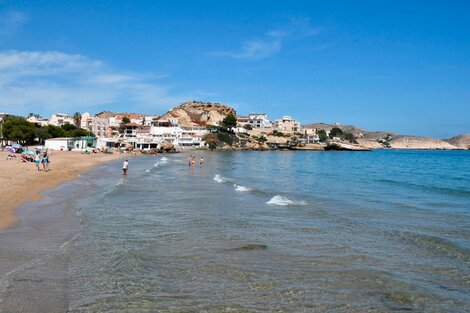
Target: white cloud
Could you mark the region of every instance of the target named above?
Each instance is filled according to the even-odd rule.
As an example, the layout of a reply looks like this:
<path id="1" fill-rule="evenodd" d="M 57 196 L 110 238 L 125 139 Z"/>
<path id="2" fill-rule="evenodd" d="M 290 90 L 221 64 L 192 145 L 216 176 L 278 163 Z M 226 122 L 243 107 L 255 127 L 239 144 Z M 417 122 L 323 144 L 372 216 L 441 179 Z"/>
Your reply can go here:
<path id="1" fill-rule="evenodd" d="M 269 57 L 277 53 L 281 50 L 282 45 L 282 41 L 277 39 L 276 40 L 268 39 L 256 39 L 245 42 L 242 47 L 242 50 L 238 52 L 226 52 L 214 53 L 218 55 L 230 57 L 237 59 L 261 59 Z"/>
<path id="2" fill-rule="evenodd" d="M 232 51 L 218 52 L 210 53 L 213 55 L 230 57 L 236 59 L 249 59 L 254 60 L 267 58 L 279 53 L 282 49 L 285 42 L 313 36 L 319 33 L 319 28 L 315 28 L 310 25 L 309 19 L 303 18 L 292 19 L 284 28 L 267 31 L 263 37 L 245 41 L 242 45 L 240 51 Z"/>
<path id="3" fill-rule="evenodd" d="M 0 110 L 16 114 L 25 114 L 32 112 L 48 115 L 55 112 L 96 111 L 105 108 L 110 109 L 159 113 L 192 97 L 182 95 L 173 95 L 167 86 L 155 82 L 159 77 L 115 70 L 101 61 L 93 60 L 81 55 L 70 54 L 54 51 L 9 51 L 0 53 Z"/>

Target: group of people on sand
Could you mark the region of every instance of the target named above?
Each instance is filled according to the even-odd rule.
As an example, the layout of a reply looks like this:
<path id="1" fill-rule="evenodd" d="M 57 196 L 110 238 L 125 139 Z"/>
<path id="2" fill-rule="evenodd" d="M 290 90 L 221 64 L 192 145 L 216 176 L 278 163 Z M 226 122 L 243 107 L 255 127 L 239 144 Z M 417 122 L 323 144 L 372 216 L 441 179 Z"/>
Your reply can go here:
<path id="1" fill-rule="evenodd" d="M 194 166 L 196 163 L 196 156 L 194 155 L 190 155 L 188 159 L 188 166 Z M 199 161 L 199 165 L 202 166 L 204 165 L 204 161 L 205 162 L 203 157 L 201 156 Z"/>
<path id="2" fill-rule="evenodd" d="M 41 155 L 40 151 L 36 151 L 36 153 L 34 156 L 34 162 L 36 166 L 38 171 L 41 171 L 40 165 L 42 164 L 43 171 L 48 172 L 49 168 L 50 159 L 48 154 L 47 151 L 44 151 L 42 155 Z"/>

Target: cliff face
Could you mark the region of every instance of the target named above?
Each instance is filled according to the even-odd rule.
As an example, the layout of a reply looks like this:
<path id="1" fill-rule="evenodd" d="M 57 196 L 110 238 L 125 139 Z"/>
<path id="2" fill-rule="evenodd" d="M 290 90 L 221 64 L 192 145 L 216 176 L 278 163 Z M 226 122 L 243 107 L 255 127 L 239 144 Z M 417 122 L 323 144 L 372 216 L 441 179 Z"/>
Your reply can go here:
<path id="1" fill-rule="evenodd" d="M 437 150 L 442 149 L 446 149 L 450 150 L 455 149 L 459 149 L 445 141 L 436 139 L 431 137 L 409 136 L 397 136 L 392 139 L 389 143 L 391 148 L 396 149 L 435 149 Z"/>
<path id="2" fill-rule="evenodd" d="M 470 149 L 470 134 L 461 134 L 463 135 L 456 136 L 448 139 L 444 139 L 444 141 L 449 143 L 450 144 L 462 149 Z"/>
<path id="3" fill-rule="evenodd" d="M 184 103 L 178 107 L 174 108 L 161 117 L 162 119 L 177 118 L 181 126 L 185 127 L 192 126 L 202 126 L 219 123 L 230 113 L 236 116 L 236 111 L 232 108 L 230 106 L 217 103 L 191 101 Z"/>

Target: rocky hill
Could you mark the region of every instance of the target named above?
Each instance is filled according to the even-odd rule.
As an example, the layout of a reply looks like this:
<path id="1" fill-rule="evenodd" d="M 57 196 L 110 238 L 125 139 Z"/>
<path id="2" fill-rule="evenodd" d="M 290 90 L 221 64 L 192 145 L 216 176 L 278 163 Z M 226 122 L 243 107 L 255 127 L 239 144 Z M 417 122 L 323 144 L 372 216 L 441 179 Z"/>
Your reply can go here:
<path id="1" fill-rule="evenodd" d="M 230 106 L 218 103 L 204 102 L 190 101 L 172 109 L 160 118 L 162 119 L 177 118 L 181 126 L 187 127 L 190 126 L 202 126 L 219 123 L 230 113 L 236 116 L 236 111 Z"/>
<path id="2" fill-rule="evenodd" d="M 390 148 L 395 149 L 433 149 L 438 150 L 445 149 L 447 150 L 458 149 L 457 147 L 445 141 L 437 139 L 431 137 L 411 136 L 397 136 L 392 138 L 389 142 Z"/>
<path id="3" fill-rule="evenodd" d="M 355 136 L 359 136 L 369 140 L 376 140 L 380 138 L 385 138 L 390 135 L 393 136 L 396 134 L 392 132 L 382 131 L 369 131 L 353 125 L 339 125 L 323 123 L 313 123 L 309 124 L 302 125 L 303 128 L 308 128 L 323 129 L 330 132 L 332 128 L 337 127 L 341 129 L 345 132 L 354 134 Z"/>
<path id="4" fill-rule="evenodd" d="M 447 142 L 452 145 L 462 149 L 470 149 L 470 134 L 463 134 L 448 139 L 444 139 L 445 142 Z"/>

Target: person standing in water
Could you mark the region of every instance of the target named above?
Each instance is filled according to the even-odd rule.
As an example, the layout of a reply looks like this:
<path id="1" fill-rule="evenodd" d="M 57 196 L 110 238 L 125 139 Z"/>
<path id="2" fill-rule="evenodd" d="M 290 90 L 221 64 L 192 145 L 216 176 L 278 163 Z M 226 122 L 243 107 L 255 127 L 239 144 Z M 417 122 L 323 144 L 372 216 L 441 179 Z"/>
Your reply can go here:
<path id="1" fill-rule="evenodd" d="M 200 166 L 203 166 L 204 164 L 204 159 L 201 155 L 200 162 Z"/>
<path id="2" fill-rule="evenodd" d="M 191 166 L 192 164 L 192 155 L 190 155 L 188 159 L 188 166 Z"/>
<path id="3" fill-rule="evenodd" d="M 123 175 L 127 175 L 128 169 L 128 160 L 125 160 L 123 163 Z"/>

